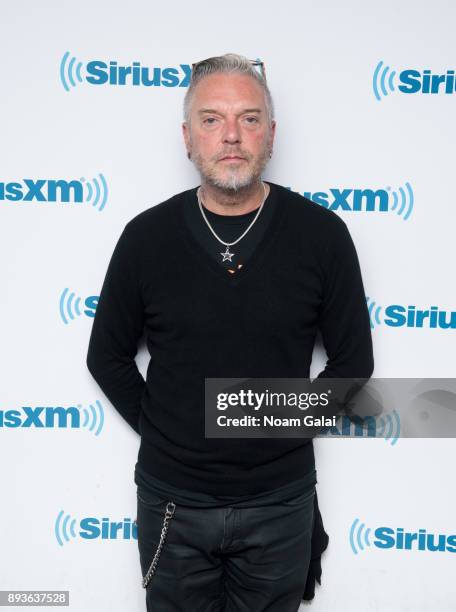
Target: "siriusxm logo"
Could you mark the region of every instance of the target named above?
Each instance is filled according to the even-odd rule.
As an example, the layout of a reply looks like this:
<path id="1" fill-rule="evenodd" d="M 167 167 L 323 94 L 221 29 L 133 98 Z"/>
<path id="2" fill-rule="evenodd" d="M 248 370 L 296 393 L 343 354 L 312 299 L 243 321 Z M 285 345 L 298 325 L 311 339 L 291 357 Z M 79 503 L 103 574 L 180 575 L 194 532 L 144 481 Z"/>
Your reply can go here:
<path id="1" fill-rule="evenodd" d="M 385 413 L 378 416 L 365 416 L 355 422 L 346 415 L 340 416 L 335 426 L 323 428 L 317 436 L 334 437 L 346 436 L 351 437 L 370 437 L 383 438 L 393 446 L 397 443 L 401 431 L 400 417 L 397 411 L 394 410 L 390 413 Z"/>
<path id="2" fill-rule="evenodd" d="M 449 535 L 428 533 L 426 529 L 420 529 L 416 532 L 409 532 L 404 530 L 404 528 L 378 527 L 372 532 L 371 528 L 366 527 L 357 517 L 351 525 L 349 532 L 349 539 L 350 547 L 355 555 L 371 547 L 382 549 L 406 550 L 436 552 L 456 552 L 456 534 Z"/>
<path id="3" fill-rule="evenodd" d="M 437 328 L 444 329 L 456 329 L 456 311 L 450 311 L 442 310 L 437 306 L 432 306 L 428 309 L 422 310 L 413 305 L 404 306 L 397 304 L 391 304 L 384 308 L 369 297 L 365 297 L 368 307 L 371 328 L 382 323 L 391 327 L 404 327 L 433 329 Z"/>
<path id="4" fill-rule="evenodd" d="M 401 71 L 398 76 L 396 71 L 385 65 L 381 60 L 375 68 L 373 75 L 373 91 L 376 99 L 380 101 L 391 93 L 398 91 L 405 94 L 412 94 L 416 93 L 427 94 L 454 94 L 456 90 L 455 87 L 455 70 L 448 70 L 443 74 L 434 74 L 428 69 L 421 70 L 413 69 L 406 69 Z"/>
<path id="5" fill-rule="evenodd" d="M 85 517 L 79 520 L 66 513 L 66 516 L 62 509 L 57 516 L 54 527 L 54 532 L 57 542 L 61 546 L 73 539 L 80 538 L 84 540 L 129 540 L 133 539 L 137 540 L 137 530 L 136 521 L 133 521 L 129 518 L 125 518 L 121 521 L 112 521 L 107 517 L 100 518 L 94 517 Z"/>
<path id="6" fill-rule="evenodd" d="M 67 51 L 61 59 L 59 73 L 61 82 L 66 92 L 84 82 L 91 85 L 132 86 L 161 87 L 188 87 L 191 74 L 191 66 L 187 64 L 181 64 L 177 67 L 156 67 L 144 66 L 138 61 L 134 61 L 129 65 L 121 65 L 115 60 L 108 61 L 100 60 L 94 60 L 87 62 L 85 66 Z"/>
<path id="7" fill-rule="evenodd" d="M 86 408 L 79 404 L 65 408 L 60 406 L 55 407 L 43 406 L 34 407 L 24 406 L 16 409 L 0 410 L 0 428 L 34 428 L 41 429 L 45 428 L 62 429 L 86 429 L 98 436 L 103 428 L 104 422 L 104 412 L 101 401 L 97 400 Z"/>
<path id="8" fill-rule="evenodd" d="M 91 204 L 93 208 L 97 208 L 101 212 L 106 205 L 108 194 L 108 186 L 105 178 L 102 173 L 87 182 L 84 177 L 78 180 L 50 179 L 24 179 L 20 182 L 0 182 L 0 200 L 12 202 L 57 202 L 66 203 L 70 202 Z"/>
<path id="9" fill-rule="evenodd" d="M 60 296 L 59 305 L 59 314 L 64 323 L 67 324 L 83 314 L 90 317 L 94 318 L 96 309 L 98 303 L 99 297 L 98 295 L 94 295 L 86 297 L 83 303 L 81 297 L 72 292 L 67 288 L 65 288 Z M 80 311 L 82 302 L 85 307 L 84 311 Z"/>
<path id="10" fill-rule="evenodd" d="M 331 188 L 327 191 L 307 192 L 303 192 L 303 196 L 322 206 L 334 211 L 367 212 L 392 212 L 406 220 L 410 217 L 414 204 L 414 196 L 412 188 L 409 182 L 406 182 L 404 187 L 400 186 L 397 190 L 393 190 L 388 186 L 385 188 L 375 189 Z"/>

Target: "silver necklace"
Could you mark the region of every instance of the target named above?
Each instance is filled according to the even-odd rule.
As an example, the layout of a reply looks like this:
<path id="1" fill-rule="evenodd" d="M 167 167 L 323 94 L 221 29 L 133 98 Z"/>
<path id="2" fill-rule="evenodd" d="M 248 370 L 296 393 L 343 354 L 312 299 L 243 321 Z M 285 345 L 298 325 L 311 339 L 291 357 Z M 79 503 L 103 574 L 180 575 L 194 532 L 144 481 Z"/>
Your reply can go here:
<path id="1" fill-rule="evenodd" d="M 229 251 L 229 247 L 234 245 L 242 239 L 252 227 L 256 221 L 264 205 L 267 196 L 265 184 L 262 180 L 263 191 L 264 189 L 264 194 L 262 202 L 254 218 L 244 232 L 235 240 L 231 242 L 226 242 L 221 239 L 216 233 L 210 224 L 203 210 L 202 201 L 200 193 L 200 187 L 198 188 L 197 193 L 197 197 L 200 210 L 203 217 L 210 230 L 216 239 L 226 247 L 226 251 L 220 253 L 223 257 L 222 261 L 229 260 L 231 263 L 231 258 L 236 254 Z"/>

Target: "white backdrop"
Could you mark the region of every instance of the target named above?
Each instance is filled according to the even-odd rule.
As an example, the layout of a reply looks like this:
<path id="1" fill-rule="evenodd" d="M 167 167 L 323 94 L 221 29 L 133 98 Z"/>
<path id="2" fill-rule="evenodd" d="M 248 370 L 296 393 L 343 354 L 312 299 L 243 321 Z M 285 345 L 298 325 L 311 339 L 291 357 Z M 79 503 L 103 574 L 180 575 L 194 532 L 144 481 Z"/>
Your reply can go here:
<path id="1" fill-rule="evenodd" d="M 112 250 L 125 224 L 139 212 L 199 183 L 198 176 L 186 156 L 181 134 L 185 71 L 194 61 L 232 51 L 263 60 L 276 108 L 277 132 L 273 158 L 263 178 L 327 201 L 331 207 L 347 189 L 336 212 L 347 222 L 357 248 L 372 319 L 376 377 L 454 377 L 455 322 L 452 328 L 392 324 L 391 307 L 400 312 L 436 308 L 449 314 L 456 310 L 454 280 L 454 95 L 450 75 L 437 93 L 423 93 L 425 71 L 444 75 L 455 68 L 454 37 L 455 4 L 449 1 L 319 2 L 175 2 L 30 2 L 3 2 L 0 23 L 1 100 L 0 253 L 2 263 L 0 443 L 3 493 L 0 509 L 0 589 L 69 589 L 72 611 L 144 611 L 137 543 L 127 530 L 137 511 L 133 473 L 140 439 L 110 405 L 84 364 L 96 300 Z M 438 551 L 399 548 L 397 530 L 455 535 L 454 440 L 368 440 L 321 438 L 315 441 L 320 509 L 331 541 L 323 559 L 323 582 L 311 604 L 314 610 L 427 611 L 433 604 L 443 611 L 454 610 L 456 556 L 449 545 Z M 101 82 L 110 62 L 154 68 L 174 68 L 179 86 L 124 84 Z M 372 532 L 381 527 L 392 529 L 394 544 L 388 548 L 376 546 Z M 381 190 L 372 211 L 361 196 L 360 210 L 352 210 L 364 189 Z M 101 524 L 121 521 L 123 532 L 117 537 L 102 537 Z M 322 369 L 326 357 L 319 346 L 315 352 L 311 375 Z M 148 356 L 143 345 L 137 359 L 144 376 Z M 68 414 L 68 421 L 51 417 L 55 407 Z M 357 538 L 360 521 L 372 534 L 359 533 L 363 551 Z"/>

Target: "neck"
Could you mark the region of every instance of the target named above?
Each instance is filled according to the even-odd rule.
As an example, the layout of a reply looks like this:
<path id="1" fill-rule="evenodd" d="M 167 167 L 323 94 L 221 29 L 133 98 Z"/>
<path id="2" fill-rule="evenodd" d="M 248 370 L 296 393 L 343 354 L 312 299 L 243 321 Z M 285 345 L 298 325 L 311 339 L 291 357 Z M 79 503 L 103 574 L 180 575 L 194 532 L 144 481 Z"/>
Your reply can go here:
<path id="1" fill-rule="evenodd" d="M 263 187 L 263 182 L 259 178 L 258 181 L 247 187 L 236 190 L 223 190 L 212 185 L 202 182 L 200 191 L 201 197 L 205 207 L 212 212 L 223 215 L 239 215 L 247 213 L 258 208 L 261 204 L 266 192 L 266 198 L 270 189 L 268 184 L 264 182 L 265 190 Z"/>

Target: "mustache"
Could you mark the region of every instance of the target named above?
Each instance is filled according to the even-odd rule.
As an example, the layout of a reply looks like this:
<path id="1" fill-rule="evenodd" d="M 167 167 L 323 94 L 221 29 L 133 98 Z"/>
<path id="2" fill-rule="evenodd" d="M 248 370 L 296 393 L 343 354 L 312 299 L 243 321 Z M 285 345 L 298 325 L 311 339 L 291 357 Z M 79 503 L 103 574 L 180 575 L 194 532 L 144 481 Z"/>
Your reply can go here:
<path id="1" fill-rule="evenodd" d="M 234 156 L 243 158 L 247 160 L 251 160 L 251 156 L 248 154 L 241 152 L 228 151 L 223 153 L 214 158 L 216 162 L 228 156 Z"/>

